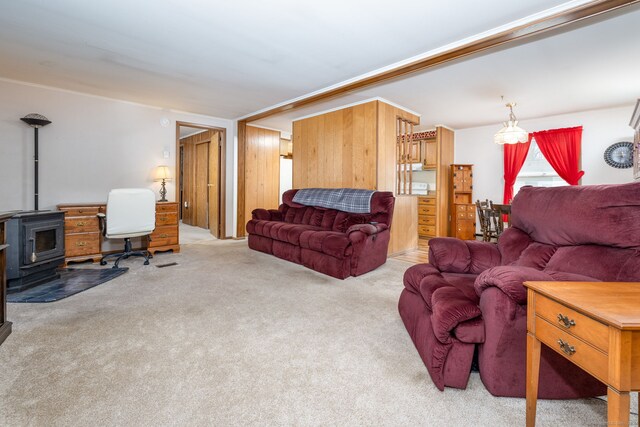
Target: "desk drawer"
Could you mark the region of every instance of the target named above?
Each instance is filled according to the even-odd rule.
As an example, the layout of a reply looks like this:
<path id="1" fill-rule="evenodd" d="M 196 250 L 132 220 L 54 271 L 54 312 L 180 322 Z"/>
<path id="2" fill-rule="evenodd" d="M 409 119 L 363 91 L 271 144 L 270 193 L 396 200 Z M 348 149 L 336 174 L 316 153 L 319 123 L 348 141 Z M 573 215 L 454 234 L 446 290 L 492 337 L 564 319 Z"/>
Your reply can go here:
<path id="1" fill-rule="evenodd" d="M 96 206 L 97 207 L 86 207 L 66 209 L 59 209 L 65 211 L 65 216 L 66 218 L 78 216 L 94 216 L 100 212 L 100 208 Z"/>
<path id="2" fill-rule="evenodd" d="M 606 354 L 584 342 L 538 316 L 535 317 L 535 336 L 542 342 L 554 350 L 602 381 L 607 383 L 608 377 L 608 358 Z M 574 352 L 570 355 L 563 351 L 558 340 L 561 340 L 573 348 Z"/>
<path id="3" fill-rule="evenodd" d="M 559 328 L 570 334 L 580 338 L 605 352 L 608 352 L 609 340 L 609 331 L 607 326 L 593 319 L 581 314 L 542 295 L 536 293 L 535 306 L 536 315 L 540 316 Z M 571 323 L 567 326 L 558 316 L 563 316 Z"/>
<path id="4" fill-rule="evenodd" d="M 99 254 L 100 252 L 100 233 L 83 233 L 81 234 L 69 234 L 65 236 L 65 255 L 67 258 L 84 255 Z"/>
<path id="5" fill-rule="evenodd" d="M 177 212 L 169 213 L 171 212 L 157 212 L 156 215 L 156 226 L 158 227 L 166 225 L 177 225 L 178 223 L 178 217 Z"/>
<path id="6" fill-rule="evenodd" d="M 149 243 L 148 247 L 155 247 L 173 245 L 178 245 L 178 230 L 177 226 L 163 226 L 161 227 L 157 227 L 154 231 L 150 236 L 151 240 Z"/>
<path id="7" fill-rule="evenodd" d="M 66 217 L 65 222 L 65 233 L 71 234 L 72 233 L 79 233 L 94 232 L 99 231 L 99 218 L 95 217 Z"/>

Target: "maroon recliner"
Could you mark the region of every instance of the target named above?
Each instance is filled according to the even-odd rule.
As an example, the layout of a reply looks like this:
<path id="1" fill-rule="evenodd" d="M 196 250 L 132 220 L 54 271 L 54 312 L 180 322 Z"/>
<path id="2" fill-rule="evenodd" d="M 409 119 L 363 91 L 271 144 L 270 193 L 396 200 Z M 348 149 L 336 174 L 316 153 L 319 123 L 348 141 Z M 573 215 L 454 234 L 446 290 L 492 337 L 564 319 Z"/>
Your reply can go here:
<path id="1" fill-rule="evenodd" d="M 292 201 L 298 189 L 283 192 L 283 201 L 278 210 L 255 209 L 252 213 L 252 219 L 247 223 L 248 241 L 249 247 L 307 267 L 325 274 L 341 279 L 351 276 L 357 276 L 373 270 L 386 262 L 395 198 L 391 192 L 373 192 L 370 203 L 370 213 L 364 214 L 350 213 L 338 210 L 302 205 Z"/>
<path id="2" fill-rule="evenodd" d="M 512 202 L 512 227 L 504 231 L 497 244 L 448 238 L 436 238 L 429 241 L 429 264 L 420 264 L 407 269 L 404 278 L 405 288 L 400 296 L 399 311 L 406 327 L 436 386 L 442 391 L 445 387 L 466 388 L 474 353 L 477 347 L 480 376 L 486 388 L 495 396 L 525 397 L 527 295 L 523 281 L 640 281 L 640 182 L 620 185 L 580 186 L 548 188 L 523 187 Z M 541 357 L 539 396 L 543 398 L 570 398 L 602 395 L 606 393 L 605 386 L 549 348 L 543 346 Z"/>

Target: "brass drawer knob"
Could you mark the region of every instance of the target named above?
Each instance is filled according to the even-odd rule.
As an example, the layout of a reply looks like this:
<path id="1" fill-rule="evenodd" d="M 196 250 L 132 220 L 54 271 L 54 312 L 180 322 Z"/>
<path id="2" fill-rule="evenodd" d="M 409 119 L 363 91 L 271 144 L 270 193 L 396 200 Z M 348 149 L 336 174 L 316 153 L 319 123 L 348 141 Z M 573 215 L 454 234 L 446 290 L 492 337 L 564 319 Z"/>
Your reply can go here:
<path id="1" fill-rule="evenodd" d="M 76 226 L 85 226 L 86 224 L 86 222 L 82 221 L 78 222 L 77 221 Z"/>
<path id="2" fill-rule="evenodd" d="M 159 237 L 162 238 L 167 238 L 168 236 L 168 234 L 164 233 L 162 234 L 160 234 Z"/>
<path id="3" fill-rule="evenodd" d="M 568 316 L 564 316 L 560 312 L 557 317 L 558 318 L 558 322 L 564 327 L 568 329 L 571 327 L 576 325 L 575 321 L 573 319 L 569 319 Z"/>
<path id="4" fill-rule="evenodd" d="M 76 246 L 82 247 L 87 245 L 87 242 L 81 241 L 77 242 L 76 241 Z"/>
<path id="5" fill-rule="evenodd" d="M 576 351 L 574 346 L 569 345 L 569 343 L 562 340 L 563 339 L 558 339 L 558 343 L 561 349 L 565 354 L 569 356 L 573 355 Z"/>

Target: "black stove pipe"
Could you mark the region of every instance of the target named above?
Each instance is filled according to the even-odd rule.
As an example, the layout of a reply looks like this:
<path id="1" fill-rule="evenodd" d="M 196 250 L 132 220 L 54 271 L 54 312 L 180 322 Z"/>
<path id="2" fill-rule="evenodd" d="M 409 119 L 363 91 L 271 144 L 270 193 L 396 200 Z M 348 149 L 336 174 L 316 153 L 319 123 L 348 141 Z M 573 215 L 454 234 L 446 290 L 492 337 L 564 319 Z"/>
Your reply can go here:
<path id="1" fill-rule="evenodd" d="M 38 129 L 51 123 L 46 117 L 39 114 L 32 113 L 20 119 L 35 129 L 34 130 L 35 137 L 34 138 L 34 210 L 39 210 L 38 195 L 39 197 L 39 175 L 38 170 L 39 162 L 38 153 L 39 149 L 38 144 Z"/>

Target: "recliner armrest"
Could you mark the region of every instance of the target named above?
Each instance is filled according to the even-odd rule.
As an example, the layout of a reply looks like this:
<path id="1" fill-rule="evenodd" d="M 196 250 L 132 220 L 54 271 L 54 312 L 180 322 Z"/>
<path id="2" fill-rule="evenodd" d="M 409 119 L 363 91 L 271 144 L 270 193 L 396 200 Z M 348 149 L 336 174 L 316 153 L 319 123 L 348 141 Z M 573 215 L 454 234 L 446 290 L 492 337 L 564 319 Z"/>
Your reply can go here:
<path id="1" fill-rule="evenodd" d="M 556 281 L 553 277 L 545 272 L 530 267 L 510 266 L 499 266 L 485 271 L 477 277 L 474 286 L 476 293 L 480 296 L 484 290 L 494 286 L 498 288 L 517 304 L 522 305 L 526 304 L 527 300 L 527 291 L 523 284 L 526 281 Z"/>
<path id="2" fill-rule="evenodd" d="M 353 232 L 359 231 L 369 236 L 376 234 L 388 229 L 388 224 L 377 223 L 375 224 L 369 223 L 367 224 L 356 224 L 351 226 L 347 229 L 346 234 L 349 235 Z"/>
<path id="3" fill-rule="evenodd" d="M 463 273 L 478 274 L 490 268 L 500 265 L 501 259 L 501 255 L 496 244 L 487 242 L 461 240 L 456 238 L 446 237 L 442 238 L 434 238 L 429 240 L 429 262 L 435 266 L 440 272 Z"/>

